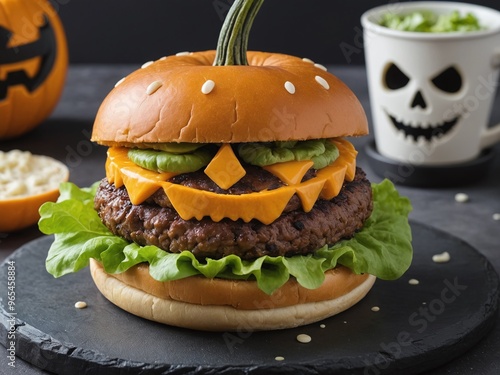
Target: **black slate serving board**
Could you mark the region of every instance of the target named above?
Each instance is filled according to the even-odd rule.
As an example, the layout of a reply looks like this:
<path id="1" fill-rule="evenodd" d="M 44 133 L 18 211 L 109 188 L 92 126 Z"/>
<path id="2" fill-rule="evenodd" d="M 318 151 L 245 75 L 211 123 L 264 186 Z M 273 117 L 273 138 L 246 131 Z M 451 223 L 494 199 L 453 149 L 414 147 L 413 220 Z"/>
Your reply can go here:
<path id="1" fill-rule="evenodd" d="M 44 237 L 24 245 L 7 259 L 0 269 L 0 337 L 4 346 L 8 347 L 8 332 L 15 332 L 16 355 L 40 368 L 59 374 L 91 373 L 96 374 L 282 374 L 378 374 L 399 373 L 404 369 L 406 374 L 418 373 L 446 363 L 472 347 L 491 329 L 498 307 L 499 279 L 489 262 L 471 246 L 455 237 L 418 223 L 412 223 L 414 242 L 414 258 L 411 268 L 401 279 L 394 281 L 377 281 L 368 295 L 358 304 L 341 314 L 311 325 L 282 331 L 254 332 L 242 330 L 235 332 L 208 333 L 166 326 L 139 318 L 117 308 L 99 294 L 87 270 L 55 279 L 45 271 L 44 261 L 53 238 Z M 8 264 L 12 260 L 15 265 L 15 310 L 9 310 L 7 294 Z M 448 263 L 434 263 L 431 255 L 448 251 L 452 257 Z M 299 343 L 295 337 L 301 333 L 309 334 L 313 340 L 307 344 Z M 89 304 L 86 309 L 76 309 L 73 304 L 81 299 Z M 419 280 L 419 285 L 411 285 L 407 282 L 413 278 Z M 381 308 L 377 313 L 370 309 L 374 306 Z M 277 356 L 285 357 L 282 361 L 275 360 Z"/>

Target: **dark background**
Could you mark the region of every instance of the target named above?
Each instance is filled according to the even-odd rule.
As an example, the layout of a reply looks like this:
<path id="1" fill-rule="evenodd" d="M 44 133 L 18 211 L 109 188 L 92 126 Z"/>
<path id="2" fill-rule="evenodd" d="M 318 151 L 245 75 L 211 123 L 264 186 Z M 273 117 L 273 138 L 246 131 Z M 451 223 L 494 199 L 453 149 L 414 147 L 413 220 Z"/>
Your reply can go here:
<path id="1" fill-rule="evenodd" d="M 71 63 L 141 63 L 181 51 L 197 51 L 215 48 L 223 18 L 233 0 L 51 0 L 58 10 L 66 30 L 70 51 Z M 266 0 L 253 25 L 249 43 L 249 49 L 286 53 L 309 58 L 323 64 L 363 64 L 364 60 L 362 48 L 360 17 L 363 12 L 375 6 L 387 4 L 395 1 L 341 0 Z M 467 2 L 500 9 L 500 2 L 496 0 L 472 0 Z"/>

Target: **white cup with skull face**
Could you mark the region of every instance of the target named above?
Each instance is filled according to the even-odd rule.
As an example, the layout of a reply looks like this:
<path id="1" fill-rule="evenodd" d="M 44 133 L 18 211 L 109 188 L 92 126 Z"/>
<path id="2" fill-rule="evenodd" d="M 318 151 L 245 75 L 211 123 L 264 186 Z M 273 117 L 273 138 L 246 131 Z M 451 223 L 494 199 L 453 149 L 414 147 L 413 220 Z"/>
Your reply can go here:
<path id="1" fill-rule="evenodd" d="M 363 14 L 361 20 L 364 32 L 364 47 L 374 133 L 378 152 L 387 158 L 414 165 L 427 165 L 436 166 L 463 163 L 475 159 L 487 148 L 500 141 L 500 125 L 488 126 L 492 104 L 496 93 L 498 73 L 500 66 L 500 12 L 481 6 L 461 3 L 431 2 L 394 3 L 372 9 Z M 389 12 L 405 14 L 419 10 L 431 11 L 437 14 L 448 14 L 456 10 L 462 14 L 471 13 L 477 17 L 483 29 L 478 31 L 437 33 L 400 31 L 381 26 L 380 22 L 384 14 Z"/>

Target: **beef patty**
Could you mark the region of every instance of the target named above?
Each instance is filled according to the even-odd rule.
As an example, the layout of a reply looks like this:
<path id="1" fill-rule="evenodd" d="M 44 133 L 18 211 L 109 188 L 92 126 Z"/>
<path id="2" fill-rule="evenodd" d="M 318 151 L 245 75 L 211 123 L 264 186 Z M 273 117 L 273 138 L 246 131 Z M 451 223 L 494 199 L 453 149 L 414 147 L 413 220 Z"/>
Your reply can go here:
<path id="1" fill-rule="evenodd" d="M 157 192 L 157 197 L 139 205 L 133 205 L 124 187 L 116 188 L 105 179 L 101 182 L 95 197 L 95 207 L 102 221 L 114 234 L 142 245 L 154 245 L 166 251 L 172 252 L 191 251 L 199 260 L 208 257 L 217 259 L 234 253 L 244 259 L 253 259 L 264 255 L 275 256 L 288 256 L 311 253 L 327 244 L 331 244 L 353 236 L 355 232 L 361 229 L 365 220 L 370 216 L 372 209 L 372 196 L 370 183 L 361 169 L 357 168 L 354 180 L 344 184 L 338 196 L 331 200 L 318 200 L 310 212 L 304 212 L 301 208 L 287 211 L 268 226 L 256 220 L 246 223 L 241 220 L 234 221 L 226 219 L 214 223 L 210 218 L 183 220 L 174 209 L 169 206 L 164 194 Z M 154 201 L 164 202 L 163 207 Z"/>

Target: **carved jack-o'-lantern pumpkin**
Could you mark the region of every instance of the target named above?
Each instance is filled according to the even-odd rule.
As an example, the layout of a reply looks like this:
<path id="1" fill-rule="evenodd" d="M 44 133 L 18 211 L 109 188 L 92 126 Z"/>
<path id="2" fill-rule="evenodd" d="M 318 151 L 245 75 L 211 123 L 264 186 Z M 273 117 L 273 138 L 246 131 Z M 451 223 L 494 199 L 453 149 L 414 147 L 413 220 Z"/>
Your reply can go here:
<path id="1" fill-rule="evenodd" d="M 32 129 L 49 116 L 60 98 L 65 80 L 68 62 L 68 54 L 65 34 L 60 20 L 56 12 L 47 0 L 0 0 L 0 139 L 16 137 Z"/>

